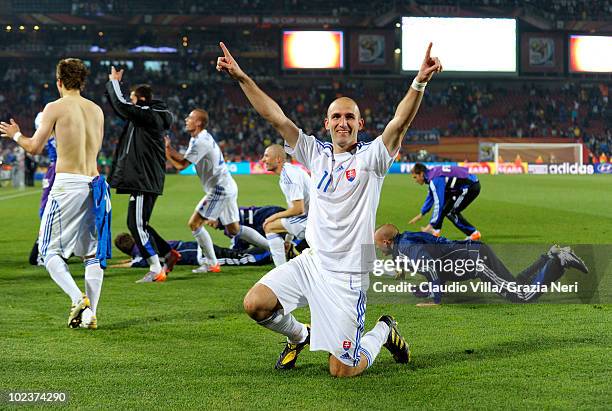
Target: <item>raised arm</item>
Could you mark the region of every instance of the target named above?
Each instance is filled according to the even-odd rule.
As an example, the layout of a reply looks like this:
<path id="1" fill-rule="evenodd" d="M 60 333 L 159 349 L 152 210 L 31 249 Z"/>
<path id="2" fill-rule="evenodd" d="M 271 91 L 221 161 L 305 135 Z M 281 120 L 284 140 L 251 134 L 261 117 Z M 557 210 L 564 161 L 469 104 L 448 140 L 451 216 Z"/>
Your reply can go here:
<path id="1" fill-rule="evenodd" d="M 393 118 L 387 125 L 382 135 L 383 142 L 391 155 L 395 155 L 400 147 L 403 138 L 415 116 L 419 108 L 423 95 L 426 83 L 431 79 L 434 73 L 442 71 L 442 66 L 438 58 L 429 56 L 432 46 L 431 42 L 427 49 L 423 63 L 408 92 L 400 102 Z"/>
<path id="2" fill-rule="evenodd" d="M 130 101 L 127 101 L 122 92 L 120 84 L 124 71 L 123 69 L 117 71 L 114 66 L 111 66 L 111 72 L 109 75 L 109 80 L 106 84 L 106 94 L 113 110 L 122 118 L 132 122 L 145 123 L 152 121 L 153 118 L 150 107 L 142 107 L 134 104 Z"/>
<path id="3" fill-rule="evenodd" d="M 31 138 L 27 137 L 20 132 L 19 125 L 12 119 L 10 119 L 10 123 L 0 122 L 0 132 L 2 137 L 12 138 L 23 148 L 29 153 L 34 154 L 40 154 L 53 131 L 53 129 L 55 122 L 56 110 L 51 102 L 44 109 L 40 125 Z"/>
<path id="4" fill-rule="evenodd" d="M 238 81 L 241 88 L 248 99 L 257 112 L 275 128 L 283 138 L 292 148 L 296 145 L 299 135 L 299 130 L 295 124 L 286 116 L 280 107 L 275 101 L 259 88 L 255 82 L 250 77 L 244 73 L 226 47 L 221 41 L 220 46 L 223 52 L 224 56 L 218 58 L 216 67 L 218 71 L 225 71 L 233 78 Z"/>

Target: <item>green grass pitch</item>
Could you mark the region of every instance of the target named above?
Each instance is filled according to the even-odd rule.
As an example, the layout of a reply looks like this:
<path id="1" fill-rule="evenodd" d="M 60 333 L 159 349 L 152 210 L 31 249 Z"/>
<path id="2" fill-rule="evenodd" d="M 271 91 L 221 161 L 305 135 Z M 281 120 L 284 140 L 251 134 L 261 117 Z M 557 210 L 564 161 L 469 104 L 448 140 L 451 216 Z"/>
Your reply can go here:
<path id="1" fill-rule="evenodd" d="M 226 268 L 219 274 L 193 275 L 188 267 L 178 265 L 165 284 L 134 284 L 145 272 L 135 269 L 107 269 L 98 314 L 99 330 L 69 330 L 65 325 L 70 301 L 42 268 L 27 265 L 28 253 L 38 231 L 39 188 L 18 191 L 0 187 L 0 391 L 68 391 L 70 408 L 129 409 L 188 408 L 217 409 L 518 409 L 608 409 L 612 403 L 612 314 L 608 304 L 444 305 L 434 308 L 416 308 L 413 302 L 391 305 L 368 304 L 366 330 L 385 312 L 395 315 L 413 351 L 413 362 L 408 366 L 396 365 L 384 348 L 372 367 L 357 379 L 332 379 L 327 372 L 327 354 L 303 351 L 295 371 L 277 372 L 272 368 L 282 347 L 282 338 L 254 324 L 242 311 L 242 296 L 270 267 Z M 484 176 L 482 193 L 465 215 L 481 229 L 484 241 L 495 243 L 528 243 L 539 249 L 542 244 L 610 244 L 612 237 L 612 180 L 607 176 Z M 196 177 L 168 176 L 165 195 L 158 200 L 152 223 L 167 239 L 191 239 L 186 222 L 202 193 Z M 378 223 L 392 222 L 407 230 L 407 221 L 417 213 L 426 193 L 406 176 L 393 175 L 386 178 L 377 218 Z M 274 176 L 238 176 L 240 205 L 284 204 Z M 113 195 L 113 233 L 125 231 L 126 197 Z M 82 264 L 73 258 L 69 267 L 82 286 Z M 460 233 L 447 223 L 443 233 L 452 238 L 460 238 Z M 297 310 L 296 318 L 308 321 L 308 310 Z M 223 245 L 228 241 L 217 231 L 214 242 Z M 115 261 L 122 256 L 115 250 Z"/>

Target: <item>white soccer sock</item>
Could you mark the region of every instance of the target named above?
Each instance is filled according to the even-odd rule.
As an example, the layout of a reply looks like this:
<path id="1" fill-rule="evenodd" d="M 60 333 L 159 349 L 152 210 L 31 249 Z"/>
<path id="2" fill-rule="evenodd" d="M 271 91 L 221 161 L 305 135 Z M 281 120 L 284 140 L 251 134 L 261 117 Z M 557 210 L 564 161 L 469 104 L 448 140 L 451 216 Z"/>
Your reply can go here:
<path id="1" fill-rule="evenodd" d="M 390 331 L 390 327 L 385 322 L 379 321 L 374 328 L 363 336 L 360 343 L 361 345 L 361 354 L 366 354 L 365 356 L 368 360 L 368 367 L 370 367 L 379 353 L 383 344 L 387 341 Z"/>
<path id="2" fill-rule="evenodd" d="M 212 240 L 209 233 L 202 227 L 201 227 L 191 232 L 202 250 L 204 256 L 207 260 L 209 265 L 213 266 L 218 264 L 218 262 L 215 254 Z"/>
<path id="3" fill-rule="evenodd" d="M 242 225 L 240 231 L 239 235 L 241 239 L 251 244 L 265 249 L 269 249 L 268 243 L 267 239 L 254 229 L 250 227 Z"/>
<path id="4" fill-rule="evenodd" d="M 158 273 L 161 271 L 162 267 L 160 263 L 159 258 L 157 254 L 156 254 L 152 256 L 146 259 L 146 260 L 150 267 L 150 271 L 152 271 L 156 273 Z"/>
<path id="5" fill-rule="evenodd" d="M 71 275 L 65 262 L 59 255 L 48 255 L 45 260 L 45 266 L 51 277 L 66 294 L 68 294 L 71 299 L 73 304 L 77 303 L 82 297 L 82 293 Z"/>
<path id="6" fill-rule="evenodd" d="M 276 332 L 286 336 L 290 342 L 295 344 L 303 342 L 307 338 L 308 334 L 306 326 L 302 323 L 298 322 L 292 314 L 287 314 L 283 315 L 281 311 L 277 311 L 271 316 L 264 320 L 257 322 L 262 326 Z"/>
<path id="7" fill-rule="evenodd" d="M 98 259 L 92 258 L 94 259 L 88 259 L 84 261 L 85 267 L 85 286 L 86 294 L 89 298 L 93 315 L 96 315 L 96 311 L 101 292 L 104 271 L 101 267 Z"/>
<path id="8" fill-rule="evenodd" d="M 268 242 L 269 247 L 273 260 L 274 264 L 278 267 L 286 262 L 286 258 L 284 245 L 284 241 L 281 235 L 274 233 L 268 233 L 266 235 Z"/>

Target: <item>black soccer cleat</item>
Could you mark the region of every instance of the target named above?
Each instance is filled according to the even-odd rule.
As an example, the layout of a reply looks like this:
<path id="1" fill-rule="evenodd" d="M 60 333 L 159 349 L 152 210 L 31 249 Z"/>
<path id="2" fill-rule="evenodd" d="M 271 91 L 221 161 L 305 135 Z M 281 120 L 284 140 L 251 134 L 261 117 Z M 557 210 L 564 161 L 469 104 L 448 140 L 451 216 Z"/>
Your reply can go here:
<path id="1" fill-rule="evenodd" d="M 586 274 L 589 272 L 588 268 L 582 259 L 575 254 L 573 250 L 569 247 L 562 247 L 558 255 L 560 260 L 563 267 L 571 267 L 576 269 Z"/>
<path id="2" fill-rule="evenodd" d="M 397 327 L 397 321 L 391 315 L 383 315 L 378 320 L 386 323 L 390 328 L 389 336 L 386 342 L 383 346 L 390 352 L 397 363 L 406 364 L 410 362 L 410 352 L 409 347 L 405 340 L 401 335 Z"/>
<path id="3" fill-rule="evenodd" d="M 275 365 L 275 369 L 280 370 L 286 370 L 293 369 L 297 360 L 299 354 L 310 342 L 310 326 L 306 324 L 307 331 L 308 333 L 306 338 L 303 342 L 296 344 L 291 343 L 287 341 L 284 349 L 281 353 Z"/>

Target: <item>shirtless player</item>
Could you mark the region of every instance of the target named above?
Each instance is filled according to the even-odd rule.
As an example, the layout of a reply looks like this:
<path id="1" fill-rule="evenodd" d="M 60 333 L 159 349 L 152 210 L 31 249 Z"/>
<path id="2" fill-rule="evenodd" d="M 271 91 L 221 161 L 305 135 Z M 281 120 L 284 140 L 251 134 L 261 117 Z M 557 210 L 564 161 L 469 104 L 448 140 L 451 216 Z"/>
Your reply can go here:
<path id="1" fill-rule="evenodd" d="M 57 145 L 56 179 L 43 213 L 39 235 L 39 251 L 52 278 L 72 300 L 68 323 L 69 328 L 97 328 L 96 311 L 103 279 L 104 258 L 111 255 L 98 254 L 102 261 L 97 257 L 99 232 L 109 233 L 108 226 L 103 230 L 97 229 L 94 212 L 94 197 L 98 192 L 103 201 L 102 212 L 110 213 L 110 202 L 107 185 L 103 178 L 99 178 L 96 159 L 102 143 L 104 122 L 102 109 L 94 103 L 80 95 L 88 72 L 82 60 L 71 58 L 61 60 L 56 67 L 57 87 L 61 97 L 44 108 L 40 126 L 31 138 L 24 136 L 20 131 L 19 125 L 11 118 L 10 123 L 0 122 L 1 136 L 10 138 L 31 154 L 40 154 L 51 133 L 55 133 Z M 84 258 L 85 270 L 85 295 L 79 289 L 62 257 L 67 258 L 73 253 Z"/>

